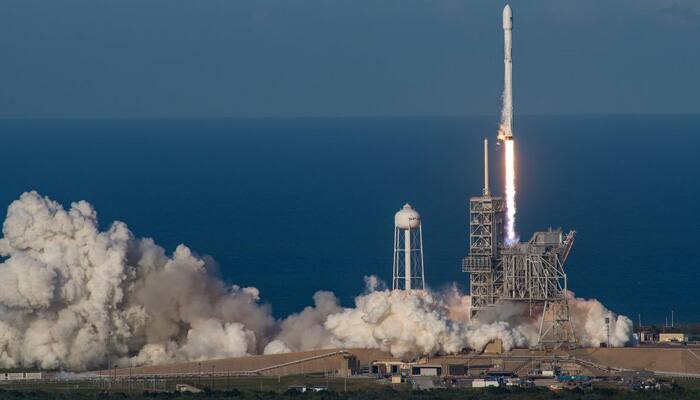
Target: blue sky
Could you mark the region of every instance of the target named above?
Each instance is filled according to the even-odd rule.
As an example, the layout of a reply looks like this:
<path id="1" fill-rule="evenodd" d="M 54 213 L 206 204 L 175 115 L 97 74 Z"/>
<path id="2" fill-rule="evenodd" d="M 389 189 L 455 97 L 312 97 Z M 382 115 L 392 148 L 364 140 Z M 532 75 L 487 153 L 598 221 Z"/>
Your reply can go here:
<path id="1" fill-rule="evenodd" d="M 501 10 L 505 2 L 490 0 L 121 0 L 4 0 L 0 5 L 0 117 L 19 118 L 58 117 L 202 117 L 406 115 L 454 115 L 497 114 L 502 83 L 502 51 Z M 700 88 L 700 2 L 693 0 L 520 0 L 511 2 L 514 10 L 514 90 L 516 114 L 700 113 Z"/>

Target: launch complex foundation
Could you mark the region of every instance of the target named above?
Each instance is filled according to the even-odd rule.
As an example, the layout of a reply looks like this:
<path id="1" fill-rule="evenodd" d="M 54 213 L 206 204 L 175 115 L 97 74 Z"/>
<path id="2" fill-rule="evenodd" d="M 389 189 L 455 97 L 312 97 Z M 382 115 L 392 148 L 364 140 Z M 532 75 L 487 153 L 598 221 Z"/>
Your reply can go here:
<path id="1" fill-rule="evenodd" d="M 98 371 L 95 376 L 103 379 L 154 378 L 158 379 L 173 378 L 269 376 L 309 375 L 320 374 L 324 376 L 349 377 L 405 374 L 420 376 L 478 377 L 490 374 L 513 375 L 538 379 L 537 371 L 557 369 L 562 373 L 595 377 L 618 377 L 631 374 L 635 371 L 646 371 L 660 376 L 700 378 L 700 346 L 670 347 L 582 348 L 573 350 L 539 351 L 516 349 L 506 353 L 499 352 L 498 346 L 489 346 L 484 352 L 424 358 L 410 362 L 393 357 L 389 354 L 375 349 L 332 349 L 271 355 L 265 355 L 164 365 L 114 369 Z"/>

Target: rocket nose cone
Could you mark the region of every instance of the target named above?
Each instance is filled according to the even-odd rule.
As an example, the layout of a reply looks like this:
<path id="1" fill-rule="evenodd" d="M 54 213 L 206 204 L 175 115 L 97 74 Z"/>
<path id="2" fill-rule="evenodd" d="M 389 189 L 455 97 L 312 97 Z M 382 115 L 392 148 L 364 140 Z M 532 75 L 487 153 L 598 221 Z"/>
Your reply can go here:
<path id="1" fill-rule="evenodd" d="M 513 20 L 511 7 L 508 5 L 506 5 L 503 10 L 503 29 L 512 29 L 512 18 Z"/>

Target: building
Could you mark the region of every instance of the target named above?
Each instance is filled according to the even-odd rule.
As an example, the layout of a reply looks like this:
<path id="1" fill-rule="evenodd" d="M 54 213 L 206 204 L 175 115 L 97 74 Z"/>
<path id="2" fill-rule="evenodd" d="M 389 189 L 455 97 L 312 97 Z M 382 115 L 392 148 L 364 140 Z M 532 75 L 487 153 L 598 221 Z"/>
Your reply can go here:
<path id="1" fill-rule="evenodd" d="M 658 341 L 658 337 L 655 333 L 646 331 L 643 331 L 639 333 L 638 332 L 637 337 L 639 343 L 649 343 L 656 342 Z"/>
<path id="2" fill-rule="evenodd" d="M 442 365 L 436 364 L 417 364 L 412 366 L 411 373 L 414 376 L 442 376 Z"/>
<path id="3" fill-rule="evenodd" d="M 31 371 L 33 372 L 8 372 L 0 373 L 0 381 L 6 381 L 27 380 L 40 380 L 44 378 L 43 372 Z"/>
<path id="4" fill-rule="evenodd" d="M 497 338 L 489 342 L 486 346 L 483 351 L 484 354 L 502 354 L 504 351 L 503 347 L 503 343 L 501 339 Z"/>
<path id="5" fill-rule="evenodd" d="M 659 333 L 659 342 L 664 343 L 684 343 L 688 341 L 687 335 L 683 333 Z"/>

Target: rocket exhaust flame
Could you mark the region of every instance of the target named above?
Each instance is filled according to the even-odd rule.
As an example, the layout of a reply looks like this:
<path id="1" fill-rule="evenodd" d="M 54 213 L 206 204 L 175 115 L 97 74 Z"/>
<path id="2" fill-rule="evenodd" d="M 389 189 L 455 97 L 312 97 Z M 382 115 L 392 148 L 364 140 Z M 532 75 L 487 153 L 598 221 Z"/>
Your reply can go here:
<path id="1" fill-rule="evenodd" d="M 507 246 L 516 243 L 519 239 L 515 231 L 515 216 L 516 212 L 515 197 L 516 193 L 515 184 L 515 159 L 514 140 L 505 140 L 505 167 L 506 219 L 505 232 L 506 236 L 505 241 Z"/>

